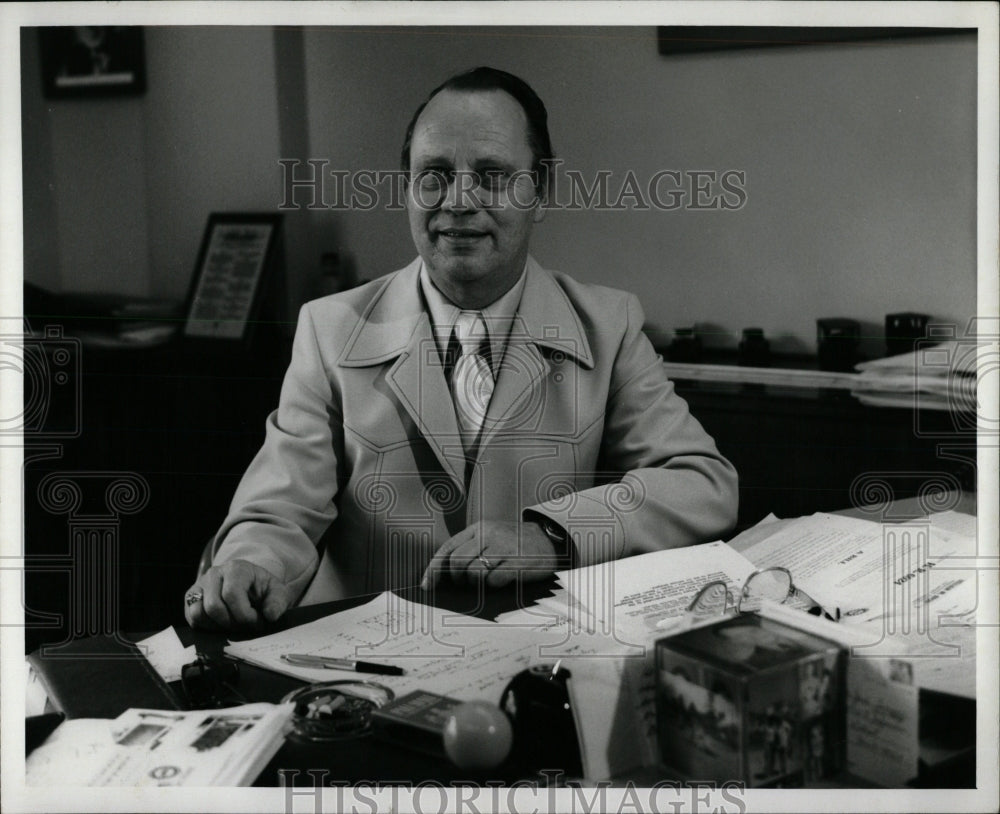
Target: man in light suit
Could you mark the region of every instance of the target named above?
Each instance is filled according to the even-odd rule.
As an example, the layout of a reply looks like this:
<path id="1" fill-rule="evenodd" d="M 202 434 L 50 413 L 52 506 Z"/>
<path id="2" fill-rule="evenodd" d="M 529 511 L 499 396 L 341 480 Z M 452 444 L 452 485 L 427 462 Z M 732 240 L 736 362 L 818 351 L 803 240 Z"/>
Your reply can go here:
<path id="1" fill-rule="evenodd" d="M 496 587 L 518 579 L 543 579 L 558 569 L 716 539 L 733 526 L 737 505 L 736 473 L 675 392 L 642 328 L 643 312 L 634 296 L 543 269 L 527 254 L 532 229 L 543 217 L 550 145 L 545 107 L 524 81 L 496 69 L 480 68 L 454 77 L 432 93 L 410 122 L 403 150 L 410 227 L 419 256 L 405 268 L 350 291 L 311 302 L 303 307 L 278 408 L 268 419 L 266 441 L 241 482 L 216 541 L 214 561 L 185 597 L 190 624 L 232 628 L 278 618 L 289 606 L 420 584 L 429 590 L 440 577 Z"/>

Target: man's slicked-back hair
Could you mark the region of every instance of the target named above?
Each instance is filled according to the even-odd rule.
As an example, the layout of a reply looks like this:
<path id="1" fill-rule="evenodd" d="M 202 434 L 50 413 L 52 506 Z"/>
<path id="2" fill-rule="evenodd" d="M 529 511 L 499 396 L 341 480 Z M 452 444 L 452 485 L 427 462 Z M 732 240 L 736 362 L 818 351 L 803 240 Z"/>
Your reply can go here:
<path id="1" fill-rule="evenodd" d="M 428 103 L 439 93 L 446 90 L 465 92 L 478 92 L 501 91 L 506 92 L 518 102 L 527 117 L 528 141 L 533 156 L 532 169 L 536 177 L 536 189 L 540 195 L 548 189 L 550 165 L 554 157 L 547 125 L 547 111 L 542 101 L 531 87 L 523 80 L 511 73 L 487 66 L 481 66 L 451 77 L 433 90 L 414 113 L 407 128 L 401 154 L 401 165 L 404 171 L 410 172 L 410 148 L 416 122 Z"/>

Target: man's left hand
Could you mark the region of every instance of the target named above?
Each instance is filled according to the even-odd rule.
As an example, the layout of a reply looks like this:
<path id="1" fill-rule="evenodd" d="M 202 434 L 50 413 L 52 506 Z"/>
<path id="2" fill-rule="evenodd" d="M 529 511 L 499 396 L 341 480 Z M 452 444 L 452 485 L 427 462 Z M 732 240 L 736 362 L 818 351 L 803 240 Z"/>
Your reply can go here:
<path id="1" fill-rule="evenodd" d="M 552 574 L 560 564 L 553 543 L 539 526 L 534 522 L 485 521 L 469 527 L 444 542 L 433 557 L 422 578 L 421 588 L 428 590 L 436 584 L 443 573 L 449 572 L 454 582 L 475 584 L 481 581 L 492 587 L 499 587 L 515 581 L 520 573 L 525 581 L 541 580 Z"/>

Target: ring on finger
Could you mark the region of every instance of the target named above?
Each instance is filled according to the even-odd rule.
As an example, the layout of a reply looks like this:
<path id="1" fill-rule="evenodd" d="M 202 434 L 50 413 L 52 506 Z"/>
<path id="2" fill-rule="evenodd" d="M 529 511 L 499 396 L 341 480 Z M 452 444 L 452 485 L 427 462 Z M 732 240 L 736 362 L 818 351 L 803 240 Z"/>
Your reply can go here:
<path id="1" fill-rule="evenodd" d="M 475 558 L 481 562 L 487 570 L 492 570 L 492 565 L 489 559 L 483 555 L 480 555 Z"/>
<path id="2" fill-rule="evenodd" d="M 185 598 L 185 602 L 186 606 L 190 607 L 194 605 L 199 604 L 203 601 L 204 593 L 201 589 L 195 589 L 186 593 Z"/>

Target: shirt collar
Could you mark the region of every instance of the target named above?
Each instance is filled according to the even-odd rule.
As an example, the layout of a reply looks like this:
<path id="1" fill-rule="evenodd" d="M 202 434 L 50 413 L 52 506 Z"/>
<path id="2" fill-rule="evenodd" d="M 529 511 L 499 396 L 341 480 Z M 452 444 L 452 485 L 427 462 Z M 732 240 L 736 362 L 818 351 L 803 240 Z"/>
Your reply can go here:
<path id="1" fill-rule="evenodd" d="M 517 282 L 500 298 L 484 308 L 479 309 L 483 315 L 490 341 L 494 372 L 497 370 L 504 351 L 513 321 L 519 307 L 526 279 L 525 266 Z M 433 331 L 439 352 L 444 357 L 457 318 L 461 309 L 449 300 L 433 285 L 425 266 L 422 261 L 419 276 L 421 291 L 432 321 Z"/>

